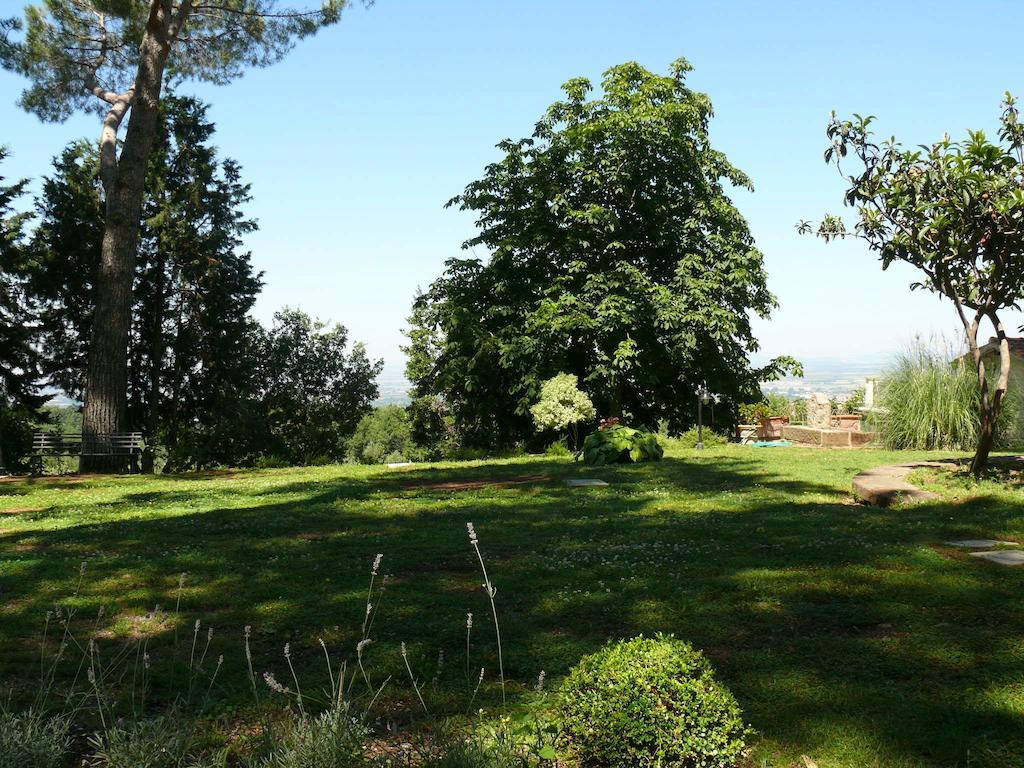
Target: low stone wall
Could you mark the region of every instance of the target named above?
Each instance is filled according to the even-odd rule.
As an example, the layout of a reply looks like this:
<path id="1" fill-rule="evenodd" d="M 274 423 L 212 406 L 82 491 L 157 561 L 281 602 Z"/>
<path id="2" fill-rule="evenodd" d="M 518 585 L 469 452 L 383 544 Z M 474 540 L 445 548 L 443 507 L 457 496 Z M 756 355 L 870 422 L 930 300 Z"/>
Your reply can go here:
<path id="1" fill-rule="evenodd" d="M 856 432 L 848 430 L 834 429 L 823 429 L 800 425 L 785 425 L 782 429 L 782 438 L 788 440 L 803 444 L 825 447 L 850 448 L 861 447 L 870 444 L 875 437 L 875 433 L 869 432 Z"/>

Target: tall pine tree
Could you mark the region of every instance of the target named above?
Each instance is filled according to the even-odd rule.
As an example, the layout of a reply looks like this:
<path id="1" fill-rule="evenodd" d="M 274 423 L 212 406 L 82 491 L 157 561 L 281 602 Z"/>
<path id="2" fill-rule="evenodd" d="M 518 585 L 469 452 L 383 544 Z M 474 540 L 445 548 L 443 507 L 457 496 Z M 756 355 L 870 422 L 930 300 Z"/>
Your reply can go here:
<path id="1" fill-rule="evenodd" d="M 242 238 L 257 227 L 242 211 L 250 190 L 241 180 L 237 162 L 219 158 L 211 142 L 214 130 L 205 105 L 194 99 L 171 96 L 162 101 L 160 140 L 154 151 L 147 176 L 140 243 L 134 278 L 131 331 L 129 338 L 129 427 L 145 432 L 148 444 L 166 447 L 172 468 L 234 461 L 230 424 L 237 425 L 255 384 L 251 350 L 255 337 L 248 314 L 262 285 L 246 251 L 241 250 Z M 55 162 L 55 174 L 46 180 L 37 206 L 40 220 L 33 242 L 34 269 L 30 278 L 31 290 L 39 303 L 46 371 L 54 383 L 76 398 L 82 396 L 90 340 L 104 205 L 96 149 L 81 141 L 68 147 Z"/>
<path id="2" fill-rule="evenodd" d="M 40 380 L 33 340 L 35 325 L 25 290 L 28 267 L 24 244 L 24 228 L 29 215 L 15 210 L 15 201 L 25 193 L 26 179 L 5 185 L 5 178 L 0 174 L 0 472 L 17 465 L 26 452 L 33 417 L 46 398 L 40 392 Z M 8 156 L 6 148 L 0 146 L 0 163 Z"/>

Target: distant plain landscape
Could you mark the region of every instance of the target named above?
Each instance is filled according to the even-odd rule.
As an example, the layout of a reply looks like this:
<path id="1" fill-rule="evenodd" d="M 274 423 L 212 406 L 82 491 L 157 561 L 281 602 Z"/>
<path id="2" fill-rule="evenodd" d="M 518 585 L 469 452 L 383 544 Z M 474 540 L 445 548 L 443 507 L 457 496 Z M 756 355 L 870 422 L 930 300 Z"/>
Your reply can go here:
<path id="1" fill-rule="evenodd" d="M 788 377 L 761 385 L 765 392 L 782 394 L 788 397 L 805 397 L 817 392 L 838 397 L 849 395 L 857 388 L 864 386 L 865 378 L 882 375 L 887 363 L 881 358 L 856 361 L 823 359 L 804 361 L 805 375 L 801 377 Z M 410 385 L 404 374 L 404 363 L 387 362 L 378 378 L 379 396 L 373 405 L 380 406 L 392 404 L 407 405 L 410 401 L 409 393 Z"/>

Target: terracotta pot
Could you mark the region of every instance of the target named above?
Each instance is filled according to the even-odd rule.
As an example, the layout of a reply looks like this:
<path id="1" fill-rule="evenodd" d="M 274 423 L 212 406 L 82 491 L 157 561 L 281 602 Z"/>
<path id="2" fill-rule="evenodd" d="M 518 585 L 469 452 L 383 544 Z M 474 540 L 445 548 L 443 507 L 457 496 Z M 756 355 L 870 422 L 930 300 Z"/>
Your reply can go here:
<path id="1" fill-rule="evenodd" d="M 783 425 L 789 424 L 790 420 L 789 416 L 773 416 L 762 420 L 761 425 L 761 438 L 767 440 L 773 440 L 782 438 L 782 429 Z"/>

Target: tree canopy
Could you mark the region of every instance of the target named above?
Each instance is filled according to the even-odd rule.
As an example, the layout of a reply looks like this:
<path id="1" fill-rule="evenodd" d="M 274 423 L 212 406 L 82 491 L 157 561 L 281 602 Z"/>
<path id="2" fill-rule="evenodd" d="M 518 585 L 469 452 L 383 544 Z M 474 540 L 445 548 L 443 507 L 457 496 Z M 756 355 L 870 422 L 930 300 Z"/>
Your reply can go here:
<path id="1" fill-rule="evenodd" d="M 41 376 L 33 342 L 35 325 L 26 294 L 26 277 L 28 262 L 25 226 L 30 214 L 16 210 L 15 202 L 25 193 L 27 181 L 22 179 L 9 184 L 0 174 L 0 473 L 11 467 L 25 450 L 31 439 L 29 419 L 47 398 L 41 394 Z M 0 145 L 0 164 L 7 156 L 8 150 Z"/>
<path id="2" fill-rule="evenodd" d="M 664 77 L 631 62 L 607 70 L 598 96 L 589 81 L 580 77 L 564 84 L 565 98 L 547 109 L 531 137 L 499 143 L 503 156 L 449 203 L 476 214 L 478 234 L 465 243 L 466 250 L 485 249 L 490 255 L 449 260 L 444 274 L 416 299 L 408 352 L 415 395 L 443 395 L 470 442 L 506 442 L 531 433 L 529 407 L 536 401 L 541 382 L 562 370 L 579 376 L 602 416 L 624 413 L 649 426 L 663 418 L 679 429 L 691 422 L 695 388 L 703 381 L 735 403 L 759 396 L 759 382 L 796 365 L 792 359 L 780 358 L 759 369 L 751 365 L 750 355 L 759 348 L 749 324 L 753 315 L 765 317 L 777 305 L 747 223 L 728 197 L 732 188 L 751 188 L 750 180 L 711 145 L 707 132 L 712 109 L 709 97 L 686 86 L 689 64 L 681 58 Z"/>
<path id="3" fill-rule="evenodd" d="M 24 76 L 29 82 L 18 103 L 44 120 L 63 120 L 77 109 L 95 110 L 102 118 L 99 152 L 99 173 L 104 195 L 104 224 L 95 283 L 93 315 L 86 376 L 83 432 L 90 434 L 118 432 L 129 428 L 128 381 L 133 279 L 147 169 L 157 140 L 161 99 L 165 83 L 189 79 L 225 84 L 251 66 L 266 66 L 280 59 L 296 41 L 338 21 L 346 0 L 327 0 L 313 9 L 283 7 L 275 0 L 44 0 L 25 9 L 24 16 L 0 20 L 0 65 Z M 118 462 L 91 456 L 86 463 L 89 470 L 117 469 Z M 122 141 L 118 132 L 127 117 L 127 128 Z"/>
<path id="4" fill-rule="evenodd" d="M 850 229 L 838 215 L 826 215 L 816 227 L 805 220 L 797 225 L 802 233 L 814 233 L 826 240 L 850 236 L 861 238 L 879 256 L 884 270 L 897 260 L 915 266 L 923 276 L 911 288 L 929 290 L 952 301 L 976 365 L 981 397 L 979 441 L 971 468 L 977 473 L 983 471 L 997 431 L 999 412 L 1009 384 L 1010 350 L 999 311 L 1019 307 L 1024 291 L 1024 130 L 1014 98 L 1006 93 L 998 142 L 991 141 L 982 131 L 969 131 L 966 140 L 953 141 L 948 135 L 929 146 L 906 148 L 893 138 L 878 142 L 870 129 L 875 118 L 856 115 L 846 121 L 833 115 L 826 132 L 830 143 L 824 159 L 836 167 L 848 185 L 844 203 L 857 211 L 857 220 Z M 987 320 L 995 333 L 1000 352 L 1000 370 L 992 387 L 977 337 L 983 322 Z M 843 162 L 853 160 L 855 169 L 847 171 Z"/>

